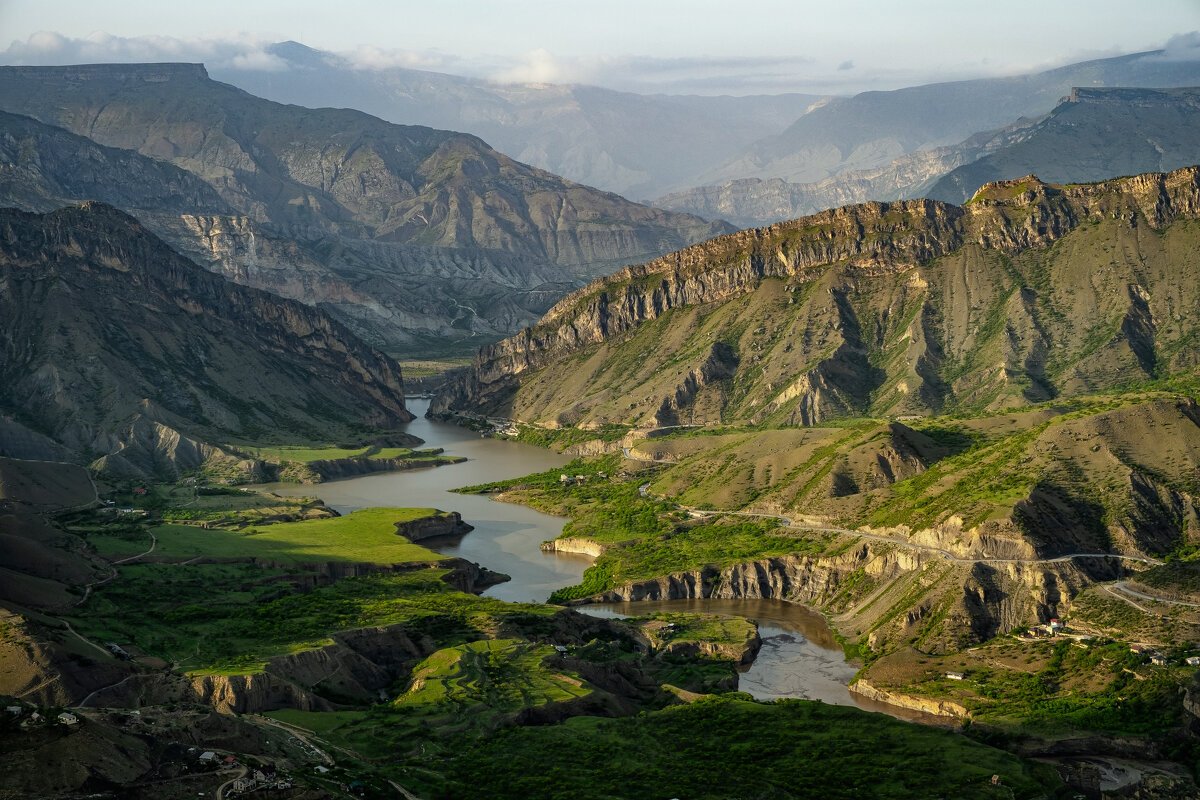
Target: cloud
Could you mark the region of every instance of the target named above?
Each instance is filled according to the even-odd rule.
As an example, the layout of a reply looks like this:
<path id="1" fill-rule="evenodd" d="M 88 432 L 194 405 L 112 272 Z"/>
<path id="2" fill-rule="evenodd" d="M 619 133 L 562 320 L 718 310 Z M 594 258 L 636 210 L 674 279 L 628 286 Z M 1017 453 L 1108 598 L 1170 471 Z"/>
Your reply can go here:
<path id="1" fill-rule="evenodd" d="M 463 64 L 463 58 L 438 51 L 419 51 L 396 49 L 386 49 L 373 45 L 361 45 L 353 50 L 339 54 L 341 60 L 353 68 L 364 70 L 381 70 L 394 68 L 417 69 L 436 71 L 443 71 Z"/>
<path id="2" fill-rule="evenodd" d="M 1161 58 L 1168 61 L 1191 61 L 1200 60 L 1200 31 L 1193 31 L 1188 33 L 1172 36 L 1165 45 Z"/>
<path id="3" fill-rule="evenodd" d="M 852 60 L 847 60 L 840 63 L 837 67 L 838 71 L 848 71 L 854 69 L 855 65 Z"/>
<path id="4" fill-rule="evenodd" d="M 248 70 L 280 71 L 288 68 L 287 62 L 270 52 L 271 43 L 249 34 L 235 34 L 221 38 L 182 39 L 164 36 L 120 37 L 97 31 L 86 38 L 69 38 L 53 32 L 43 31 L 32 34 L 26 41 L 13 41 L 8 48 L 0 52 L 0 62 L 16 65 L 54 65 L 88 63 L 119 63 L 175 61 L 202 62 L 212 67 L 229 67 Z"/>

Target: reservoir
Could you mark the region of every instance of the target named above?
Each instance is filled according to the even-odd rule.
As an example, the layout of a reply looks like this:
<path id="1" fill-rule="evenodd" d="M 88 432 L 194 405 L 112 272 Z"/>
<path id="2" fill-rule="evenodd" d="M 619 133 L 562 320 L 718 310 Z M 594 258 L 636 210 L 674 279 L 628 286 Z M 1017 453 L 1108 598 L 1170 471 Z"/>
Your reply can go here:
<path id="1" fill-rule="evenodd" d="M 544 602 L 555 589 L 579 583 L 591 557 L 541 552 L 540 543 L 560 536 L 565 520 L 523 506 L 493 501 L 484 496 L 454 494 L 451 489 L 561 468 L 571 459 L 550 451 L 522 443 L 486 438 L 465 428 L 424 418 L 428 400 L 407 400 L 406 404 L 417 417 L 403 429 L 425 440 L 425 447 L 442 447 L 448 455 L 467 457 L 467 462 L 423 470 L 376 474 L 323 483 L 316 487 L 280 483 L 261 487 L 283 495 L 316 495 L 341 514 L 372 506 L 429 507 L 458 512 L 475 530 L 453 541 L 426 540 L 421 543 L 441 553 L 461 557 L 510 576 L 511 580 L 488 589 L 484 594 L 512 602 Z M 806 698 L 912 718 L 911 714 L 852 695 L 846 687 L 855 673 L 821 615 L 802 606 L 775 600 L 679 600 L 669 601 L 579 606 L 578 611 L 601 616 L 633 616 L 661 610 L 740 615 L 757 621 L 764 644 L 757 658 L 742 674 L 738 687 L 759 699 Z"/>

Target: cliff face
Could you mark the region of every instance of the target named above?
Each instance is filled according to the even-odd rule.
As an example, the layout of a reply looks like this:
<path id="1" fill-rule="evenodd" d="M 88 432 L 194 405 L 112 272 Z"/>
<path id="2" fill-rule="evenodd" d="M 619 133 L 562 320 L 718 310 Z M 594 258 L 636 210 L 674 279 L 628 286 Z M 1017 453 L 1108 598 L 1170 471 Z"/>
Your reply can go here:
<path id="1" fill-rule="evenodd" d="M 1146 376 L 1192 369 L 1182 343 L 1195 322 L 1180 315 L 1195 282 L 1181 278 L 1198 267 L 1187 254 L 1200 204 L 1200 178 L 1195 167 L 1172 172 L 1068 188 L 1043 184 L 1034 177 L 988 185 L 966 207 L 921 200 L 853 206 L 716 239 L 597 281 L 565 297 L 536 325 L 479 353 L 472 372 L 432 405 L 434 411 L 475 410 L 545 424 L 654 424 L 665 403 L 672 417 L 691 422 L 811 422 L 864 411 L 878 416 L 1019 403 L 1090 390 L 1129 378 L 1129 369 Z M 1095 271 L 1095 258 L 1117 243 L 1119 255 L 1106 270 Z M 717 356 L 724 369 L 706 370 Z"/>
<path id="2" fill-rule="evenodd" d="M 120 474 L 144 472 L 170 473 L 229 456 L 211 443 L 227 436 L 247 437 L 283 431 L 326 437 L 357 426 L 390 427 L 412 418 L 404 407 L 400 368 L 394 361 L 366 346 L 320 310 L 231 284 L 183 259 L 125 215 L 109 207 L 93 204 L 38 217 L 9 210 L 0 214 L 0 306 L 7 346 L 0 354 L 3 409 L 25 427 L 48 435 L 81 458 L 100 459 L 98 466 Z"/>
<path id="3" fill-rule="evenodd" d="M 1086 564 L 1059 562 L 1036 565 L 947 562 L 931 554 L 865 540 L 843 554 L 829 557 L 783 556 L 719 568 L 710 567 L 627 584 L 579 603 L 706 598 L 727 599 L 779 599 L 824 610 L 850 633 L 856 629 L 874 651 L 886 650 L 888 643 L 918 642 L 926 652 L 946 652 L 977 644 L 1033 620 L 1065 616 L 1076 593 L 1094 581 L 1117 576 L 1106 563 Z"/>

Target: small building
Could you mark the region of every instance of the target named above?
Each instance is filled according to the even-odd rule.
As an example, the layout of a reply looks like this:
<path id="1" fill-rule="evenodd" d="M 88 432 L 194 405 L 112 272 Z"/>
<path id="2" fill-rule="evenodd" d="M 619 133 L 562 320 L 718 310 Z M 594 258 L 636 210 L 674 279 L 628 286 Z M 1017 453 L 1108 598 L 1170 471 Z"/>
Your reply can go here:
<path id="1" fill-rule="evenodd" d="M 1161 653 L 1155 652 L 1150 654 L 1149 658 L 1151 663 L 1156 666 L 1168 666 L 1168 658 Z"/>
<path id="2" fill-rule="evenodd" d="M 327 774 L 330 770 L 326 767 L 321 765 L 317 765 L 314 769 L 317 773 L 322 774 Z"/>
<path id="3" fill-rule="evenodd" d="M 78 724 L 79 720 L 77 716 L 68 712 L 63 712 L 58 715 L 57 719 L 61 724 L 68 725 L 73 725 Z"/>
<path id="4" fill-rule="evenodd" d="M 1061 630 L 1065 627 L 1061 621 L 1057 618 L 1052 618 L 1049 623 L 1049 628 L 1052 634 L 1057 632 Z"/>
<path id="5" fill-rule="evenodd" d="M 23 711 L 23 707 L 19 706 L 9 706 L 5 708 L 9 714 L 20 715 Z"/>
<path id="6" fill-rule="evenodd" d="M 953 680 L 961 681 L 965 679 L 964 673 L 952 671 L 948 671 L 944 674 L 946 678 Z"/>
<path id="7" fill-rule="evenodd" d="M 1200 666 L 1200 656 L 1190 656 L 1186 658 L 1186 664 L 1190 666 Z"/>
<path id="8" fill-rule="evenodd" d="M 565 657 L 568 652 L 568 647 L 560 645 L 556 645 L 555 649 L 561 656 Z"/>
<path id="9" fill-rule="evenodd" d="M 210 763 L 214 763 L 216 760 L 216 756 L 215 752 L 211 751 L 205 751 L 200 755 L 198 760 L 202 762 Z"/>
<path id="10" fill-rule="evenodd" d="M 232 792 L 241 793 L 252 791 L 256 786 L 256 781 L 252 778 L 243 777 L 235 779 L 232 785 Z"/>
<path id="11" fill-rule="evenodd" d="M 1150 650 L 1149 646 L 1138 644 L 1130 644 L 1130 651 L 1135 654 L 1141 654 L 1149 652 Z"/>

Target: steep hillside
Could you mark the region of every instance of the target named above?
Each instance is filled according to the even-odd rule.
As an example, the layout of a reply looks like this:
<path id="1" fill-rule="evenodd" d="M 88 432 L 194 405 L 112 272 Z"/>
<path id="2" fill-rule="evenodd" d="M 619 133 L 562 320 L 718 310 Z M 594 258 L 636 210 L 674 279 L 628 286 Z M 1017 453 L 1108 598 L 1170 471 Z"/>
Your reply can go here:
<path id="1" fill-rule="evenodd" d="M 641 206 L 513 161 L 470 135 L 388 123 L 355 111 L 278 105 L 209 79 L 200 64 L 0 69 L 0 108 L 61 127 L 103 145 L 172 164 L 209 184 L 195 208 L 181 208 L 176 199 L 157 207 L 137 195 L 161 176 L 182 187 L 186 183 L 164 164 L 120 171 L 133 157 L 101 148 L 86 148 L 95 171 L 117 177 L 110 194 L 174 244 L 210 268 L 238 280 L 312 304 L 326 302 L 360 333 L 391 350 L 417 349 L 422 335 L 489 340 L 531 321 L 568 288 L 621 267 L 730 230 L 730 226 Z M 7 118 L 10 178 L 3 185 L 6 203 L 43 211 L 48 197 L 78 201 L 92 200 L 90 185 L 70 178 L 77 151 L 59 132 L 32 131 L 27 123 Z M 352 254 L 358 241 L 373 241 L 385 258 Z M 481 283 L 463 292 L 462 278 Z"/>
<path id="2" fill-rule="evenodd" d="M 35 458 L 38 443 L 51 440 L 58 446 L 42 457 L 88 462 L 111 474 L 176 473 L 216 460 L 236 461 L 213 444 L 233 438 L 310 436 L 322 439 L 407 422 L 399 365 L 362 343 L 321 311 L 228 282 L 179 256 L 130 217 L 106 205 L 90 204 L 41 216 L 10 210 L 0 211 L 0 315 L 5 346 L 0 357 L 0 407 L 6 421 L 0 454 Z"/>
<path id="3" fill-rule="evenodd" d="M 1200 142 L 1196 123 L 1198 90 L 1190 88 L 1169 90 L 1076 88 L 1046 117 L 1019 120 L 999 130 L 976 134 L 958 144 L 906 154 L 879 168 L 847 171 L 815 183 L 793 183 L 778 179 L 741 179 L 671 194 L 654 201 L 661 207 L 727 219 L 745 227 L 773 223 L 841 204 L 926 197 L 958 203 L 965 202 L 984 183 L 1034 174 L 1050 182 L 1088 182 L 1121 175 L 1170 170 L 1200 162 Z"/>
<path id="4" fill-rule="evenodd" d="M 228 65 L 213 71 L 214 77 L 264 98 L 311 107 L 352 107 L 392 122 L 423 125 L 471 133 L 518 160 L 580 182 L 637 199 L 655 196 L 678 186 L 693 185 L 695 177 L 730 158 L 757 139 L 782 131 L 823 98 L 815 95 L 792 94 L 738 97 L 642 95 L 589 86 L 539 83 L 506 84 L 406 68 L 360 69 L 335 54 L 315 50 L 294 42 L 283 42 L 268 48 L 287 68 L 269 71 Z"/>
<path id="5" fill-rule="evenodd" d="M 537 325 L 479 353 L 473 372 L 435 410 L 478 410 L 540 424 L 594 426 L 609 423 L 639 426 L 728 423 L 811 424 L 832 418 L 864 414 L 888 416 L 994 409 L 1109 389 L 1120 384 L 1195 374 L 1196 286 L 1200 170 L 1189 169 L 1064 189 L 1032 178 L 989 185 L 966 207 L 924 200 L 854 206 L 713 240 L 593 283 L 565 298 Z"/>

